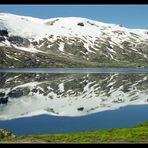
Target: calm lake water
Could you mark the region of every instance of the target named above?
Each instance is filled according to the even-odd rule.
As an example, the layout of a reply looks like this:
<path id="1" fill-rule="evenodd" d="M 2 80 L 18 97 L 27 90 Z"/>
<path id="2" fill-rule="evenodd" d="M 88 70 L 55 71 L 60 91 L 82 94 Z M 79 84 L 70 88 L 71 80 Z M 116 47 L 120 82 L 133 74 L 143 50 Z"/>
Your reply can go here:
<path id="1" fill-rule="evenodd" d="M 148 109 L 148 69 L 144 68 L 124 68 L 120 69 L 116 68 L 85 68 L 81 69 L 77 68 L 75 69 L 65 68 L 67 69 L 59 68 L 52 68 L 50 69 L 0 69 L 0 128 L 4 128 L 9 130 L 18 135 L 42 134 L 47 133 L 65 133 L 81 131 L 90 131 L 110 128 L 125 127 L 130 127 L 142 122 L 148 121 L 148 115 L 147 117 Z"/>

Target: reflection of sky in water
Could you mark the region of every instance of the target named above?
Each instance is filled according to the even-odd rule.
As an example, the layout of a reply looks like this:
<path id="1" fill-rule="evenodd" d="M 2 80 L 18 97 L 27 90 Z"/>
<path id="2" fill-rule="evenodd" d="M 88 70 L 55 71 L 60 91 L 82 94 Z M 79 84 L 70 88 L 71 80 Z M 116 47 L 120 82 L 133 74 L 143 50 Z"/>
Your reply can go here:
<path id="1" fill-rule="evenodd" d="M 94 113 L 111 110 L 113 110 L 129 105 L 148 104 L 148 73 L 74 73 L 76 74 L 70 73 L 63 74 L 57 73 L 0 73 L 1 78 L 0 84 L 1 100 L 8 99 L 7 103 L 1 101 L 0 108 L 0 119 L 5 120 L 31 116 L 43 114 L 47 114 L 57 116 L 71 116 L 75 117 L 88 115 Z"/>
<path id="2" fill-rule="evenodd" d="M 137 106 L 130 106 L 122 108 L 118 110 L 107 111 L 101 112 L 98 113 L 85 116 L 77 117 L 66 117 L 60 116 L 62 117 L 44 115 L 25 118 L 21 118 L 12 120 L 4 121 L 0 121 L 0 128 L 3 128 L 11 130 L 13 132 L 18 135 L 32 134 L 59 133 L 64 133 L 82 131 L 89 131 L 103 129 L 111 128 L 124 127 L 130 127 L 142 122 L 147 121 L 148 119 L 147 112 L 148 114 L 148 109 L 147 105 L 139 105 Z"/>

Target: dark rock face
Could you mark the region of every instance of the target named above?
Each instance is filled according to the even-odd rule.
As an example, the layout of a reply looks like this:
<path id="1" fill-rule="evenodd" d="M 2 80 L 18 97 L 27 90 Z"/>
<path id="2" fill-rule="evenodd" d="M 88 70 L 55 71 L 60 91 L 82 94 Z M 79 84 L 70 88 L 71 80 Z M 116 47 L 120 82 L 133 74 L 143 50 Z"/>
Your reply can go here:
<path id="1" fill-rule="evenodd" d="M 83 26 L 84 26 L 84 23 L 79 23 L 76 25 Z"/>
<path id="2" fill-rule="evenodd" d="M 5 38 L 0 36 L 0 42 L 5 41 Z"/>
<path id="3" fill-rule="evenodd" d="M 23 88 L 23 96 L 28 95 L 30 93 L 30 89 L 28 88 Z"/>
<path id="4" fill-rule="evenodd" d="M 44 24 L 48 25 L 54 25 L 55 22 L 59 20 L 60 19 L 55 19 L 55 20 L 47 22 L 47 23 Z"/>
<path id="5" fill-rule="evenodd" d="M 6 55 L 4 50 L 0 48 L 0 65 L 6 64 L 5 63 Z M 2 67 L 1 65 L 0 67 Z"/>
<path id="6" fill-rule="evenodd" d="M 8 94 L 9 97 L 14 98 L 18 98 L 22 96 L 24 96 L 28 94 L 29 94 L 30 90 L 27 88 L 18 88 L 14 90 L 13 90 L 9 93 Z"/>
<path id="7" fill-rule="evenodd" d="M 7 104 L 8 101 L 8 97 L 4 97 L 6 98 L 0 98 L 0 104 Z"/>
<path id="8" fill-rule="evenodd" d="M 38 91 L 38 90 L 34 88 L 35 89 L 32 89 L 33 94 L 34 93 L 37 93 Z"/>
<path id="9" fill-rule="evenodd" d="M 80 111 L 83 111 L 84 109 L 84 107 L 81 107 L 76 110 Z"/>
<path id="10" fill-rule="evenodd" d="M 35 46 L 38 45 L 37 41 L 35 41 L 31 43 Z"/>
<path id="11" fill-rule="evenodd" d="M 5 93 L 4 92 L 0 92 L 0 97 L 4 97 L 5 95 Z"/>
<path id="12" fill-rule="evenodd" d="M 23 45 L 25 46 L 29 46 L 30 45 L 30 41 L 28 39 L 24 38 L 23 39 Z"/>
<path id="13" fill-rule="evenodd" d="M 9 40 L 10 42 L 15 44 L 19 44 L 23 43 L 23 38 L 22 38 L 18 36 L 12 36 L 8 38 L 8 42 Z"/>
<path id="14" fill-rule="evenodd" d="M 30 44 L 29 40 L 18 36 L 12 36 L 8 38 L 8 41 L 12 42 L 11 43 L 20 45 L 21 44 L 25 46 L 29 46 Z"/>
<path id="15" fill-rule="evenodd" d="M 0 36 L 4 36 L 8 37 L 8 31 L 6 30 L 0 30 Z"/>
<path id="16" fill-rule="evenodd" d="M 17 98 L 23 96 L 23 92 L 21 90 L 17 89 L 15 90 L 13 90 L 7 95 L 12 98 Z"/>

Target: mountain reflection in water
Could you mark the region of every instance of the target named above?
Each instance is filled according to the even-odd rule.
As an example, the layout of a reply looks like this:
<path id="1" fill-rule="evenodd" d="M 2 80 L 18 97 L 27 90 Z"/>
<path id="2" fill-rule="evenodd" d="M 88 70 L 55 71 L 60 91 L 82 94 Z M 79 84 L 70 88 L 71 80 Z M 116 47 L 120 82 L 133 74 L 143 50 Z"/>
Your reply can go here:
<path id="1" fill-rule="evenodd" d="M 129 105 L 148 104 L 148 73 L 74 73 L 37 73 L 0 73 L 0 120 L 6 120 L 18 118 L 43 114 L 46 114 L 58 116 L 82 116 L 94 113 L 108 110 L 112 110 Z"/>

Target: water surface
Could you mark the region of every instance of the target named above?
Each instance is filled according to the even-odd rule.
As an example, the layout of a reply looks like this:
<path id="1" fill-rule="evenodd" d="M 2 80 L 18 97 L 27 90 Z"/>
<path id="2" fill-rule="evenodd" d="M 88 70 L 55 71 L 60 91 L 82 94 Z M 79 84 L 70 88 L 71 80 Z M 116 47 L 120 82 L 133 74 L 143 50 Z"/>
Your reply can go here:
<path id="1" fill-rule="evenodd" d="M 147 114 L 148 110 L 147 103 L 148 105 L 148 69 L 132 69 L 128 68 L 116 69 L 91 69 L 86 68 L 84 69 L 63 69 L 0 69 L 0 128 L 5 128 L 10 130 L 19 135 L 29 134 L 54 133 L 61 133 L 81 131 L 86 131 L 120 127 L 129 127 L 141 122 L 148 120 Z"/>

